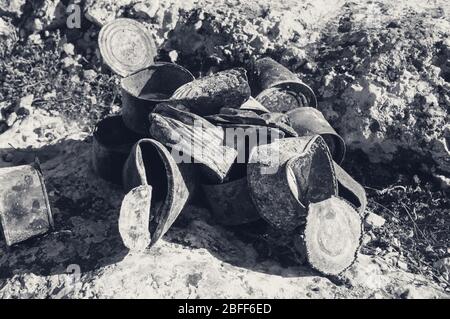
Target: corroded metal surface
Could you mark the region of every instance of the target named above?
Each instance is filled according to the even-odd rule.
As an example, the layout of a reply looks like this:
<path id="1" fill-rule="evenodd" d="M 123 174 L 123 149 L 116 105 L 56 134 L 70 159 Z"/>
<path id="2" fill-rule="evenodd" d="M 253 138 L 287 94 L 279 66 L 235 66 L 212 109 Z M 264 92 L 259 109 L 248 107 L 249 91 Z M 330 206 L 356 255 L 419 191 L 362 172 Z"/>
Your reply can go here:
<path id="1" fill-rule="evenodd" d="M 198 165 L 202 173 L 202 177 L 212 183 L 221 183 L 230 169 L 237 156 L 237 152 L 233 148 L 229 147 L 224 144 L 224 133 L 223 128 L 214 125 L 198 115 L 188 112 L 167 104 L 160 104 L 155 108 L 154 112 L 150 114 L 150 132 L 153 137 L 172 149 L 172 154 L 177 153 L 176 158 L 177 162 L 194 163 Z"/>
<path id="2" fill-rule="evenodd" d="M 192 112 L 201 115 L 209 115 L 218 113 L 221 107 L 239 108 L 250 96 L 250 89 L 247 77 L 246 72 L 242 67 L 219 72 L 196 80 L 180 87 L 172 96 L 172 100 L 181 102 L 185 105 L 189 107 Z"/>
<path id="3" fill-rule="evenodd" d="M 247 178 L 243 177 L 233 181 L 215 185 L 202 185 L 203 190 L 207 201 L 211 209 L 215 221 L 224 225 L 240 225 L 258 220 L 260 217 L 250 197 L 247 182 Z"/>
<path id="4" fill-rule="evenodd" d="M 142 205 L 140 206 L 143 211 L 139 218 L 144 221 L 142 214 L 149 214 L 148 218 L 149 222 L 148 229 L 151 236 L 151 241 L 150 246 L 154 245 L 167 231 L 176 219 L 192 194 L 195 186 L 195 179 L 194 174 L 190 171 L 191 167 L 185 165 L 177 164 L 167 149 L 158 141 L 151 139 L 143 139 L 135 144 L 127 160 L 123 169 L 123 176 L 124 188 L 126 192 L 143 193 L 134 189 L 143 186 L 151 186 L 151 201 L 150 205 Z M 125 205 L 124 210 L 128 209 L 130 205 Z M 127 210 L 120 213 L 122 214 L 128 214 Z M 135 247 L 142 247 L 142 245 L 136 244 Z"/>
<path id="5" fill-rule="evenodd" d="M 133 146 L 142 136 L 129 130 L 124 124 L 121 116 L 113 116 L 104 119 L 97 124 L 93 134 L 92 164 L 94 170 L 97 175 L 104 179 L 117 184 L 122 184 L 122 168 Z"/>
<path id="6" fill-rule="evenodd" d="M 334 196 L 328 199 L 310 205 L 307 220 L 306 226 L 304 230 L 304 241 L 306 249 L 308 262 L 313 268 L 325 274 L 332 275 L 337 275 L 352 265 L 355 260 L 359 248 L 361 244 L 362 228 L 362 219 L 353 207 L 344 200 Z"/>
<path id="7" fill-rule="evenodd" d="M 138 71 L 148 67 L 152 64 L 157 53 L 155 44 L 151 36 L 146 29 L 144 25 L 132 19 L 121 18 L 114 20 L 102 27 L 99 34 L 98 41 L 101 55 L 105 63 L 117 74 L 123 77 L 128 76 Z"/>
<path id="8" fill-rule="evenodd" d="M 148 135 L 149 126 L 148 117 L 151 112 L 157 104 L 168 100 L 175 90 L 185 84 L 194 80 L 193 75 L 186 69 L 176 64 L 159 62 L 154 64 L 143 70 L 122 79 L 121 83 L 122 99 L 122 114 L 125 125 L 130 129 L 140 134 Z"/>
<path id="9" fill-rule="evenodd" d="M 312 135 L 320 134 L 327 144 L 329 148 L 334 160 L 341 164 L 345 156 L 346 148 L 344 140 L 342 138 L 333 128 L 328 122 L 320 111 L 314 108 L 308 107 L 302 107 L 291 110 L 286 113 L 290 126 L 297 132 L 299 136 Z"/>
<path id="10" fill-rule="evenodd" d="M 257 147 L 251 153 L 247 170 L 250 193 L 260 215 L 274 227 L 279 229 L 292 230 L 304 223 L 307 212 L 308 203 L 322 197 L 321 193 L 328 194 L 336 194 L 337 190 L 332 164 L 331 156 L 325 143 L 321 137 L 317 135 L 313 136 L 281 139 L 270 144 Z M 330 183 L 322 183 L 323 178 L 328 181 L 334 181 Z"/>
<path id="11" fill-rule="evenodd" d="M 33 237 L 44 234 L 53 228 L 53 221 L 43 177 L 38 163 L 35 164 L 3 168 L 0 169 L 0 216 L 1 226 L 7 245 L 10 246 L 21 242 Z"/>
<path id="12" fill-rule="evenodd" d="M 312 89 L 304 83 L 293 73 L 287 68 L 270 58 L 265 58 L 257 60 L 255 64 L 256 76 L 259 87 L 260 93 L 255 99 L 272 112 L 285 112 L 296 107 L 310 106 L 311 107 L 317 107 L 317 99 Z"/>

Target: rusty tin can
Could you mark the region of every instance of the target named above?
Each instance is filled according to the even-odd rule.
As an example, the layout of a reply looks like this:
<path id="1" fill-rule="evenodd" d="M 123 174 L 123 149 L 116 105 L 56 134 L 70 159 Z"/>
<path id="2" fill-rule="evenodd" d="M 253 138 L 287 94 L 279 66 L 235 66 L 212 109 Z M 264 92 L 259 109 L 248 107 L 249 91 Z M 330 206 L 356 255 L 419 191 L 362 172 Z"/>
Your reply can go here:
<path id="1" fill-rule="evenodd" d="M 232 226 L 244 224 L 257 221 L 260 217 L 250 196 L 247 178 L 247 167 L 249 155 L 255 147 L 273 142 L 284 137 L 284 133 L 276 128 L 254 125 L 224 123 L 225 133 L 225 143 L 230 147 L 235 148 L 238 154 L 236 161 L 231 168 L 223 183 L 219 184 L 203 184 L 202 187 L 207 201 L 210 207 L 215 220 L 220 224 Z"/>
<path id="2" fill-rule="evenodd" d="M 270 58 L 266 57 L 256 61 L 255 66 L 256 76 L 260 91 L 256 99 L 259 102 L 272 112 L 285 112 L 297 107 L 302 107 L 306 106 L 313 107 L 317 107 L 317 99 L 315 94 L 311 88 L 300 80 L 297 76 L 284 66 Z"/>
<path id="3" fill-rule="evenodd" d="M 156 47 L 153 40 L 144 25 L 132 19 L 120 18 L 112 21 L 103 26 L 100 32 L 98 41 L 101 55 L 105 64 L 114 72 L 122 77 L 121 86 L 123 105 L 122 115 L 125 125 L 131 130 L 144 135 L 148 135 L 148 115 L 156 104 L 169 99 L 176 89 L 186 83 L 194 80 L 193 75 L 186 69 L 173 63 L 154 62 L 156 54 Z"/>
<path id="4" fill-rule="evenodd" d="M 163 103 L 158 105 L 150 115 L 150 132 L 153 137 L 171 149 L 177 160 L 186 163 L 193 163 L 198 166 L 203 179 L 211 183 L 221 183 L 227 175 L 237 156 L 237 152 L 232 148 L 225 145 L 225 139 L 224 128 L 214 125 L 202 117 L 193 113 L 184 110 L 184 105 Z"/>
<path id="5" fill-rule="evenodd" d="M 196 184 L 192 166 L 181 163 L 176 163 L 173 157 L 163 144 L 153 139 L 142 139 L 135 144 L 123 168 L 123 176 L 124 188 L 127 193 L 122 204 L 119 220 L 119 230 L 125 245 L 132 250 L 142 250 L 153 246 L 167 231 L 179 215 L 193 193 Z"/>
<path id="6" fill-rule="evenodd" d="M 54 227 L 51 209 L 49 203 L 43 176 L 39 164 L 34 164 L 3 168 L 0 169 L 0 183 L 1 187 L 0 196 L 0 220 L 6 243 L 9 246 L 19 243 L 33 237 L 41 235 L 46 233 Z"/>
<path id="7" fill-rule="evenodd" d="M 297 132 L 299 136 L 312 135 L 321 135 L 327 144 L 329 148 L 334 160 L 340 164 L 345 157 L 346 147 L 344 140 L 332 127 L 319 110 L 309 107 L 302 107 L 291 110 L 286 113 L 290 126 Z"/>
<path id="8" fill-rule="evenodd" d="M 319 135 L 293 138 L 287 138 L 254 148 L 250 156 L 247 172 L 248 183 L 250 188 L 250 194 L 260 215 L 275 228 L 290 231 L 303 224 L 307 215 L 307 208 L 310 203 L 324 200 L 337 194 L 337 183 L 330 153 L 324 141 Z"/>
<path id="9" fill-rule="evenodd" d="M 92 163 L 95 174 L 108 181 L 118 184 L 122 184 L 122 170 L 125 162 L 134 144 L 144 137 L 128 129 L 125 125 L 121 116 L 111 116 L 100 121 L 96 126 L 93 133 Z"/>
<path id="10" fill-rule="evenodd" d="M 242 68 L 235 68 L 218 72 L 195 80 L 180 87 L 172 96 L 172 100 L 179 102 L 189 107 L 191 112 L 201 115 L 209 115 L 218 113 L 221 107 L 240 108 L 243 103 L 249 99 L 251 92 L 248 82 L 246 70 Z"/>
<path id="11" fill-rule="evenodd" d="M 122 97 L 122 116 L 127 127 L 141 134 L 148 134 L 149 128 L 148 116 L 157 104 L 168 101 L 176 89 L 185 84 L 194 80 L 193 75 L 186 69 L 176 64 L 159 62 L 154 64 L 143 70 L 122 79 L 121 83 Z"/>

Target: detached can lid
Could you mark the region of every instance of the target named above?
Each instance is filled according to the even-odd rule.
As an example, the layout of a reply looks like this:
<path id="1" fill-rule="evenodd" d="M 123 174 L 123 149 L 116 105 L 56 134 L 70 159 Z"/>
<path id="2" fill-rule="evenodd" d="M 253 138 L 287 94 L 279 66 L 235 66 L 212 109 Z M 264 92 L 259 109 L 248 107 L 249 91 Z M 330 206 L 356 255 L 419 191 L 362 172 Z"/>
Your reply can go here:
<path id="1" fill-rule="evenodd" d="M 100 32 L 98 40 L 101 55 L 105 64 L 109 66 L 113 72 L 123 77 L 128 76 L 148 67 L 154 63 L 154 59 L 156 55 L 156 47 L 153 40 L 144 26 L 140 23 L 134 20 L 125 18 L 121 18 L 112 21 L 103 26 Z"/>

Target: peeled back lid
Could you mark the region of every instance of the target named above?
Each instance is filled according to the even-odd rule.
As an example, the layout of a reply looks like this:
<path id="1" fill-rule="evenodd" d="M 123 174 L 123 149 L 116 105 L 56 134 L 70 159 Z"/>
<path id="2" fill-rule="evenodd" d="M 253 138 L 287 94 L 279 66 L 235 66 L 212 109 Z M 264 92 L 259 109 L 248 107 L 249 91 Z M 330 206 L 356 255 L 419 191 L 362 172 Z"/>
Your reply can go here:
<path id="1" fill-rule="evenodd" d="M 151 36 L 145 26 L 134 20 L 125 18 L 121 18 L 112 21 L 103 26 L 100 32 L 98 40 L 101 55 L 105 64 L 109 66 L 113 72 L 123 77 L 128 76 L 148 67 L 154 63 L 154 59 L 157 53 L 155 44 Z"/>

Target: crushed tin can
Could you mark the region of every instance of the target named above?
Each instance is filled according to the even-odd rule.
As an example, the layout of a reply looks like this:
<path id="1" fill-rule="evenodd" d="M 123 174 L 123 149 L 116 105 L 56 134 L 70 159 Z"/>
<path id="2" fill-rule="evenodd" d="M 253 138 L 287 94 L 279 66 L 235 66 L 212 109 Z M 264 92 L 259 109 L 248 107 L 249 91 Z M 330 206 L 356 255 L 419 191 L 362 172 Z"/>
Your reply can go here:
<path id="1" fill-rule="evenodd" d="M 143 138 L 143 136 L 128 129 L 125 125 L 121 116 L 111 116 L 100 121 L 96 126 L 93 133 L 92 164 L 94 172 L 103 179 L 116 184 L 122 184 L 122 170 L 125 162 L 134 144 L 139 140 Z"/>
<path id="2" fill-rule="evenodd" d="M 148 115 L 156 104 L 169 99 L 176 89 L 186 83 L 194 80 L 194 76 L 186 69 L 174 63 L 154 62 L 156 54 L 156 45 L 143 24 L 131 19 L 121 18 L 112 21 L 103 26 L 100 31 L 98 41 L 101 55 L 105 64 L 114 72 L 122 77 L 121 82 L 122 99 L 123 105 L 122 114 L 125 125 L 131 130 L 143 135 L 148 135 Z"/>
<path id="3" fill-rule="evenodd" d="M 119 220 L 119 231 L 125 246 L 131 250 L 140 251 L 153 246 L 168 230 L 179 215 L 193 193 L 195 185 L 195 177 L 192 171 L 192 166 L 176 163 L 173 157 L 163 144 L 153 139 L 142 139 L 135 144 L 123 168 L 123 178 L 124 188 L 127 193 L 122 203 Z"/>
<path id="4" fill-rule="evenodd" d="M 334 161 L 334 167 L 338 184 L 338 193 L 340 197 L 346 200 L 354 206 L 361 215 L 364 215 L 367 204 L 367 198 L 366 193 L 364 187 L 355 180 L 340 166 Z"/>
<path id="5" fill-rule="evenodd" d="M 43 175 L 37 160 L 35 164 L 1 168 L 0 171 L 0 185 L 2 185 L 0 192 L 0 220 L 3 233 L 7 246 L 11 246 L 36 236 L 42 235 L 54 228 L 53 220 L 45 185 Z"/>
<path id="6" fill-rule="evenodd" d="M 270 58 L 266 57 L 255 61 L 255 74 L 258 84 L 260 92 L 255 99 L 272 112 L 286 112 L 294 108 L 307 106 L 312 107 L 317 107 L 317 99 L 312 89 L 300 80 L 297 76 L 284 66 Z"/>
<path id="7" fill-rule="evenodd" d="M 225 145 L 224 140 L 225 137 L 223 128 L 214 125 L 202 117 L 187 111 L 183 110 L 184 105 L 162 103 L 158 105 L 150 115 L 150 135 L 172 150 L 172 154 L 177 153 L 176 158 L 177 162 L 191 163 L 197 164 L 200 169 L 203 177 L 211 183 L 221 183 L 227 175 L 237 156 L 237 152 L 232 148 Z"/>
<path id="8" fill-rule="evenodd" d="M 285 138 L 266 145 L 262 145 L 254 148 L 250 156 L 247 172 L 250 194 L 260 215 L 275 228 L 291 231 L 304 223 L 307 212 L 307 208 L 310 203 L 324 200 L 333 195 L 337 195 L 337 183 L 331 156 L 324 140 L 318 135 L 293 138 Z"/>
<path id="9" fill-rule="evenodd" d="M 238 108 L 246 101 L 250 98 L 251 92 L 247 77 L 246 70 L 242 68 L 236 68 L 222 71 L 197 79 L 178 88 L 170 99 L 181 103 L 189 108 L 191 112 L 200 115 L 209 115 L 218 113 L 221 107 Z"/>
<path id="10" fill-rule="evenodd" d="M 296 108 L 287 112 L 286 113 L 290 126 L 297 132 L 299 136 L 312 135 L 321 135 L 327 144 L 334 159 L 337 163 L 342 163 L 345 156 L 346 146 L 343 139 L 332 127 L 319 110 L 309 107 L 302 107 L 300 108 Z"/>

